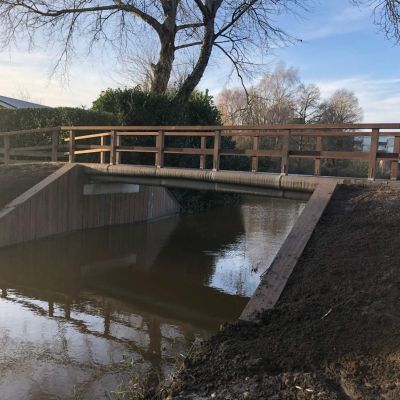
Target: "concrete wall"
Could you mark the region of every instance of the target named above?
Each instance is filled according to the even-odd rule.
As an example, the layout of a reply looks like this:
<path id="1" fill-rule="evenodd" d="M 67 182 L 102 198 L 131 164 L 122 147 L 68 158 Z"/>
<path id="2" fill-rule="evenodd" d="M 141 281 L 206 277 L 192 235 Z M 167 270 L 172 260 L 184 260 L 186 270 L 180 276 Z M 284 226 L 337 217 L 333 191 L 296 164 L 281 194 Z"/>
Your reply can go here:
<path id="1" fill-rule="evenodd" d="M 0 211 L 0 247 L 28 241 L 52 235 L 83 229 L 93 228 L 111 225 L 130 223 L 155 219 L 179 213 L 179 205 L 166 188 L 150 186 L 140 186 L 139 193 L 107 194 L 87 196 L 83 195 L 83 185 L 88 182 L 89 178 L 84 172 L 84 168 L 76 165 L 66 165 L 20 196 Z"/>

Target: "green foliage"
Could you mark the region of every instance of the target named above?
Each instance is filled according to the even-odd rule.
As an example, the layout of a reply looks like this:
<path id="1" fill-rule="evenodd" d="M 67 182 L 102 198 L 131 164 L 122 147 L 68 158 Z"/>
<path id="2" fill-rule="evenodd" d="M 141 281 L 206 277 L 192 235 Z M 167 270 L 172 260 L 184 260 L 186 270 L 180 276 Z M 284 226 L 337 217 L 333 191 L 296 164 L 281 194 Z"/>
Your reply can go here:
<path id="1" fill-rule="evenodd" d="M 55 127 L 63 125 L 113 125 L 119 122 L 113 114 L 109 113 L 87 110 L 79 108 L 41 108 L 39 109 L 0 109 L 0 132 L 36 129 L 37 128 L 44 128 Z M 50 143 L 50 135 L 34 134 L 36 135 L 28 135 L 12 137 L 12 145 L 21 146 L 46 145 Z"/>
<path id="2" fill-rule="evenodd" d="M 159 93 L 143 91 L 140 87 L 129 89 L 130 88 L 121 89 L 108 89 L 102 92 L 97 100 L 93 101 L 93 110 L 113 113 L 124 125 L 217 125 L 221 124 L 220 114 L 212 99 L 208 92 L 194 92 L 186 105 L 182 107 L 175 103 L 173 93 Z"/>
<path id="3" fill-rule="evenodd" d="M 101 112 L 76 108 L 41 108 L 39 109 L 0 109 L 0 131 L 10 131 L 30 129 L 53 127 L 64 125 L 112 125 L 118 123 L 117 118 L 110 113 Z"/>

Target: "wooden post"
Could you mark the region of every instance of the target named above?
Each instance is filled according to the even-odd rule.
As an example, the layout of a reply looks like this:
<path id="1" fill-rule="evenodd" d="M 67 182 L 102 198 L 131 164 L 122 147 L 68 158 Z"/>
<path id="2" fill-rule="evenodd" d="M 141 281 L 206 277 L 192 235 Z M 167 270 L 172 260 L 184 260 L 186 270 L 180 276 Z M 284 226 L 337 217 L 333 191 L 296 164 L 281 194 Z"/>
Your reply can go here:
<path id="1" fill-rule="evenodd" d="M 201 170 L 205 169 L 206 161 L 206 156 L 205 154 L 201 154 L 200 157 L 200 168 Z M 206 149 L 206 137 L 202 136 L 201 139 L 201 146 L 200 146 L 202 151 L 205 151 Z"/>
<path id="2" fill-rule="evenodd" d="M 291 131 L 289 130 L 287 135 L 283 136 L 282 147 L 281 169 L 281 174 L 284 175 L 288 175 L 289 154 L 289 147 Z"/>
<path id="3" fill-rule="evenodd" d="M 70 132 L 69 130 L 69 162 L 72 163 L 75 161 L 75 133 L 72 129 Z"/>
<path id="4" fill-rule="evenodd" d="M 390 179 L 393 180 L 397 180 L 398 175 L 399 159 L 398 157 L 398 160 L 394 161 L 391 162 L 391 170 Z M 400 137 L 395 136 L 397 137 L 394 138 L 394 144 L 393 153 L 400 153 Z"/>
<path id="5" fill-rule="evenodd" d="M 217 171 L 219 170 L 220 162 L 220 158 L 221 138 L 221 131 L 215 131 L 214 142 L 213 161 L 213 171 Z"/>
<path id="6" fill-rule="evenodd" d="M 370 152 L 369 156 L 368 177 L 369 180 L 374 180 L 376 176 L 376 163 L 378 147 L 379 139 L 379 129 L 372 129 L 371 140 Z"/>
<path id="7" fill-rule="evenodd" d="M 320 156 L 317 156 L 316 160 L 315 158 L 314 175 L 319 176 L 320 176 L 321 164 L 321 160 Z M 316 151 L 321 152 L 322 150 L 322 138 L 321 136 L 317 136 L 316 139 Z"/>
<path id="8" fill-rule="evenodd" d="M 105 151 L 101 151 L 100 154 L 100 161 L 99 159 L 100 164 L 104 164 L 105 162 Z M 105 146 L 105 137 L 103 136 L 101 137 L 100 138 L 100 146 Z"/>
<path id="9" fill-rule="evenodd" d="M 4 136 L 4 164 L 6 165 L 10 163 L 10 156 L 11 150 L 10 137 L 8 136 Z"/>
<path id="10" fill-rule="evenodd" d="M 165 138 L 164 131 L 159 131 L 158 135 L 156 139 L 156 145 L 157 151 L 155 160 L 155 164 L 157 168 L 163 168 L 164 166 L 164 148 Z"/>
<path id="11" fill-rule="evenodd" d="M 110 165 L 115 165 L 116 163 L 116 154 L 117 140 L 117 136 L 116 131 L 111 131 L 110 142 Z"/>
<path id="12" fill-rule="evenodd" d="M 258 157 L 257 155 L 253 155 L 252 158 L 252 172 L 257 172 L 258 170 Z M 255 154 L 258 151 L 259 147 L 259 138 L 260 137 L 256 136 L 254 137 L 253 138 L 253 150 Z"/>
<path id="13" fill-rule="evenodd" d="M 120 164 L 121 162 L 121 154 L 118 150 L 121 144 L 121 136 L 118 136 L 116 133 L 116 164 Z"/>
<path id="14" fill-rule="evenodd" d="M 51 160 L 54 162 L 58 161 L 58 153 L 59 135 L 59 131 L 53 131 L 52 134 L 52 143 L 51 156 Z"/>

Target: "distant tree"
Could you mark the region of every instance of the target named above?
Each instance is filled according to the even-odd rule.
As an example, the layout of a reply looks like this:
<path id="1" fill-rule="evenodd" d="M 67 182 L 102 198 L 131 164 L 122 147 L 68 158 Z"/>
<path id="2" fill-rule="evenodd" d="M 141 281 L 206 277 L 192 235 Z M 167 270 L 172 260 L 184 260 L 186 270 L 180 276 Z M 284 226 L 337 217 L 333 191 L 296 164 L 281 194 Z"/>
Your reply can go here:
<path id="1" fill-rule="evenodd" d="M 307 84 L 302 83 L 297 87 L 296 108 L 296 115 L 299 120 L 304 123 L 310 123 L 314 122 L 318 120 L 320 115 L 321 93 L 320 89 L 316 85 L 312 84 Z"/>
<path id="2" fill-rule="evenodd" d="M 358 99 L 353 92 L 345 89 L 339 89 L 328 99 L 319 105 L 319 111 L 318 122 L 323 123 L 354 123 L 363 119 L 363 112 Z"/>

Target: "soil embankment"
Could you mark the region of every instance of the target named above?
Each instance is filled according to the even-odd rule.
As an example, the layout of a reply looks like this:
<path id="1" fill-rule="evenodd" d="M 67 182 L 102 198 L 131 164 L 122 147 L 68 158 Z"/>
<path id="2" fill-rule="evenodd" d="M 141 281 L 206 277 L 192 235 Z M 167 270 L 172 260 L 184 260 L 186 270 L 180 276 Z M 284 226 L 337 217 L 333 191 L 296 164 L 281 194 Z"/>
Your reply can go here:
<path id="1" fill-rule="evenodd" d="M 226 327 L 206 344 L 200 353 L 190 359 L 177 381 L 172 383 L 174 399 L 265 399 L 284 400 L 288 399 L 353 400 L 400 399 L 400 190 L 389 186 L 367 187 L 341 186 L 336 191 L 292 275 L 277 306 L 263 315 L 260 323 L 239 322 Z"/>
<path id="2" fill-rule="evenodd" d="M 31 164 L 0 165 L 0 209 L 20 195 L 44 179 L 63 165 L 60 163 L 33 163 Z"/>

